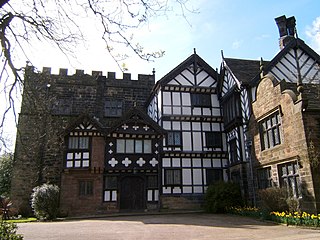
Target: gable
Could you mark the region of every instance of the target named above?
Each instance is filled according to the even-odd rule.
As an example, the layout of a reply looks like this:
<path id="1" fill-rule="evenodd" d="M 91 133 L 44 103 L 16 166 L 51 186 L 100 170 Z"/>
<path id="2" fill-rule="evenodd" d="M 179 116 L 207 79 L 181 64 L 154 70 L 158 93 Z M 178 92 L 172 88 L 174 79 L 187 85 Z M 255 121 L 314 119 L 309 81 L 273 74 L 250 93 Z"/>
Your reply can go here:
<path id="1" fill-rule="evenodd" d="M 279 80 L 279 81 L 283 79 L 288 82 L 296 82 L 300 76 L 302 83 L 319 82 L 320 74 L 320 67 L 319 63 L 308 54 L 304 49 L 299 48 L 297 49 L 290 49 L 286 54 L 282 56 L 274 66 L 270 69 L 270 73 Z"/>
<path id="2" fill-rule="evenodd" d="M 196 87 L 215 88 L 217 85 L 218 73 L 212 68 L 200 57 L 195 53 L 180 64 L 161 79 L 157 82 L 163 87 L 167 86 L 188 87 L 192 87 L 190 88 Z"/>
<path id="3" fill-rule="evenodd" d="M 99 123 L 97 119 L 91 117 L 86 115 L 81 115 L 83 116 L 80 116 L 72 123 L 67 127 L 65 131 L 65 135 L 69 134 L 71 136 L 100 136 L 104 134 L 104 131 L 102 126 L 101 123 Z"/>

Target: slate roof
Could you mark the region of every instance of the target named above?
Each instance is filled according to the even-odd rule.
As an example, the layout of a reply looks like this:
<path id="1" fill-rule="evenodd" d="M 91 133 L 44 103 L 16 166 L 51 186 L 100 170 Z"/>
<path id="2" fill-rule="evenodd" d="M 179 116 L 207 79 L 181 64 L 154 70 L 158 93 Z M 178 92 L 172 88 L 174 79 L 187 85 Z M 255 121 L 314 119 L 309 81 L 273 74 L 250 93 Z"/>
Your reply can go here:
<path id="1" fill-rule="evenodd" d="M 233 59 L 235 58 L 224 58 L 224 60 L 229 68 L 230 68 L 232 72 L 239 81 L 243 83 L 248 83 L 258 75 L 259 75 L 260 71 L 260 61 L 258 60 L 235 59 Z M 265 66 L 270 63 L 268 62 L 270 61 L 264 61 L 263 64 Z"/>

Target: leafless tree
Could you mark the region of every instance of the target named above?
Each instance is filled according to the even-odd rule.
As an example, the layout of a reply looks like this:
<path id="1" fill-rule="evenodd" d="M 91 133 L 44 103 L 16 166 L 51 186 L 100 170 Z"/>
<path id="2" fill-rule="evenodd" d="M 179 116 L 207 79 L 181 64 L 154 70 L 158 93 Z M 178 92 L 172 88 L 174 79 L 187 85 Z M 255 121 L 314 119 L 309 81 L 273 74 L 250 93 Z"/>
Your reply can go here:
<path id="1" fill-rule="evenodd" d="M 32 64 L 32 59 L 29 58 L 27 49 L 35 47 L 35 43 L 38 44 L 44 41 L 51 43 L 57 47 L 66 55 L 70 55 L 74 53 L 78 43 L 85 40 L 85 30 L 81 24 L 85 19 L 94 19 L 101 30 L 101 36 L 110 55 L 121 69 L 121 63 L 128 55 L 117 52 L 115 46 L 119 45 L 126 46 L 130 52 L 147 61 L 160 57 L 164 54 L 165 51 L 145 52 L 143 47 L 137 42 L 132 34 L 133 30 L 149 23 L 149 21 L 156 17 L 170 15 L 174 11 L 180 13 L 184 18 L 186 12 L 193 12 L 194 10 L 188 9 L 186 4 L 188 0 L 67 0 L 0 0 L 0 41 L 2 49 L 0 56 L 1 60 L 0 71 L 0 94 L 5 96 L 6 106 L 1 108 L 0 123 L 0 139 L 3 142 L 2 134 L 7 113 L 12 111 L 16 115 L 15 104 L 16 94 L 20 96 L 23 83 L 23 75 L 24 65 L 21 66 L 22 59 Z"/>

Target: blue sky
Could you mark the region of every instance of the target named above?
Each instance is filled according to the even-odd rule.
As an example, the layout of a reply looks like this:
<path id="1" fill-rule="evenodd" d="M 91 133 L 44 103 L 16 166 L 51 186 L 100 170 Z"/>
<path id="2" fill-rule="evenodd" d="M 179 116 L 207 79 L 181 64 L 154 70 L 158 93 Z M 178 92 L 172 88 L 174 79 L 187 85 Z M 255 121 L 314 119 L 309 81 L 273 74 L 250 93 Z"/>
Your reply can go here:
<path id="1" fill-rule="evenodd" d="M 255 0 L 190 0 L 187 6 L 199 10 L 196 14 L 186 13 L 186 20 L 180 16 L 176 12 L 165 17 L 154 19 L 145 27 L 134 32 L 140 44 L 148 50 L 165 50 L 165 55 L 161 58 L 149 63 L 133 57 L 125 61 L 133 79 L 137 78 L 137 73 L 151 74 L 153 67 L 156 71 L 156 80 L 158 80 L 175 67 L 186 58 L 193 53 L 193 49 L 196 48 L 197 53 L 214 68 L 220 68 L 222 49 L 225 57 L 249 59 L 260 59 L 271 60 L 279 50 L 278 31 L 274 18 L 284 15 L 288 17 L 295 16 L 297 24 L 298 36 L 316 51 L 320 52 L 320 0 L 271 0 L 265 1 Z M 109 58 L 102 41 L 94 28 L 88 27 L 90 33 L 89 40 L 83 48 L 77 47 L 77 60 L 70 58 L 71 65 L 63 55 L 57 54 L 56 50 L 50 54 L 48 48 L 44 51 L 39 48 L 33 64 L 40 69 L 44 66 L 53 68 L 52 72 L 57 72 L 59 67 L 72 69 L 84 69 L 88 74 L 93 70 L 100 70 L 105 74 L 109 71 L 117 71 L 117 77 L 121 78 L 122 76 L 118 68 Z M 318 19 L 318 40 L 307 35 L 307 31 L 311 32 L 313 24 Z M 49 53 L 51 57 L 47 58 Z"/>

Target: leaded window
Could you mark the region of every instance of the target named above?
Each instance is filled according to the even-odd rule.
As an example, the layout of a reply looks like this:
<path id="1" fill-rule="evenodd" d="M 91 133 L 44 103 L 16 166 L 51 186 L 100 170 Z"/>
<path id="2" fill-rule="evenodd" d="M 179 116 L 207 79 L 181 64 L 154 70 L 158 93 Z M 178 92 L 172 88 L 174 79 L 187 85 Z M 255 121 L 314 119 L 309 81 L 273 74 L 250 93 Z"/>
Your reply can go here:
<path id="1" fill-rule="evenodd" d="M 296 162 L 292 162 L 288 163 L 282 164 L 278 166 L 278 170 L 280 183 L 280 187 L 282 187 L 286 188 L 289 195 L 294 197 L 296 198 L 301 197 L 301 185 L 299 175 L 299 164 Z"/>
<path id="2" fill-rule="evenodd" d="M 167 145 L 170 146 L 181 146 L 182 144 L 182 139 L 181 132 L 179 131 L 169 131 L 167 135 Z"/>
<path id="3" fill-rule="evenodd" d="M 209 148 L 221 148 L 222 146 L 222 133 L 220 132 L 205 132 L 206 143 L 206 147 Z"/>
<path id="4" fill-rule="evenodd" d="M 236 139 L 233 139 L 229 141 L 229 155 L 230 163 L 232 164 L 238 162 L 238 152 L 237 143 Z"/>
<path id="5" fill-rule="evenodd" d="M 262 150 L 268 149 L 280 144 L 281 144 L 281 124 L 280 115 L 278 111 L 262 120 L 259 124 L 260 126 L 260 132 L 261 146 Z"/>
<path id="6" fill-rule="evenodd" d="M 223 100 L 222 107 L 223 105 L 223 114 L 224 122 L 225 126 L 229 124 L 236 123 L 239 121 L 241 121 L 241 115 L 240 98 L 240 94 L 238 93 L 232 93 L 227 99 Z"/>
<path id="7" fill-rule="evenodd" d="M 259 189 L 263 189 L 267 188 L 272 187 L 272 180 L 271 171 L 271 167 L 265 167 L 267 168 L 262 168 L 257 170 L 258 186 Z"/>
<path id="8" fill-rule="evenodd" d="M 74 136 L 68 138 L 67 152 L 66 155 L 66 167 L 69 168 L 80 168 L 89 167 L 90 165 L 90 137 L 86 137 Z"/>
<path id="9" fill-rule="evenodd" d="M 116 149 L 117 153 L 143 153 L 148 154 L 152 153 L 152 141 L 149 139 L 117 139 L 116 144 L 117 144 Z"/>
<path id="10" fill-rule="evenodd" d="M 123 104 L 121 100 L 106 100 L 105 103 L 105 116 L 108 117 L 120 117 L 122 116 L 122 112 Z"/>
<path id="11" fill-rule="evenodd" d="M 223 170 L 221 169 L 206 169 L 206 177 L 207 185 L 210 185 L 223 180 Z"/>
<path id="12" fill-rule="evenodd" d="M 93 195 L 93 181 L 92 181 L 83 180 L 79 181 L 79 196 L 89 196 Z"/>
<path id="13" fill-rule="evenodd" d="M 168 186 L 180 186 L 182 184 L 181 173 L 181 169 L 165 169 L 165 185 Z"/>
<path id="14" fill-rule="evenodd" d="M 209 94 L 195 93 L 191 93 L 191 103 L 193 107 L 211 107 L 211 95 Z"/>

